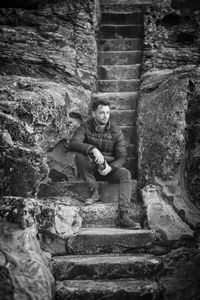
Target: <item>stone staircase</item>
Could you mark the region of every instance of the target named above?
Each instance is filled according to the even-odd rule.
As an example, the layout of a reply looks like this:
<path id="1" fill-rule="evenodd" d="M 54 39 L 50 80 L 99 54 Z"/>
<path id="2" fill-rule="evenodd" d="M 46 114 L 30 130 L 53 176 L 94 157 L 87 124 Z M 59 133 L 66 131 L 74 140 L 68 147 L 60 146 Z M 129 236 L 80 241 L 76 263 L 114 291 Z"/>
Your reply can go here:
<path id="1" fill-rule="evenodd" d="M 105 184 L 100 185 L 101 203 L 90 206 L 82 205 L 83 227 L 79 232 L 63 242 L 55 239 L 55 248 L 52 247 L 53 261 L 53 271 L 56 281 L 55 300 L 74 299 L 91 300 L 95 299 L 120 300 L 138 299 L 151 300 L 162 299 L 163 291 L 157 279 L 157 275 L 162 266 L 161 260 L 146 253 L 148 248 L 156 239 L 155 232 L 150 230 L 130 230 L 114 228 L 114 219 L 117 207 L 117 185 Z M 117 124 L 122 128 L 128 145 L 129 168 L 132 172 L 133 177 L 136 178 L 136 114 L 138 93 L 140 82 L 143 36 L 143 17 L 140 7 L 142 1 L 136 0 L 132 1 L 128 0 L 109 1 L 101 0 L 101 31 L 99 39 L 98 92 L 94 95 L 94 99 L 106 99 L 111 103 L 112 117 Z M 136 221 L 142 223 L 144 214 L 141 204 L 137 200 L 131 204 L 131 216 Z M 66 183 L 67 187 L 82 195 L 85 190 L 85 185 Z M 44 197 L 47 191 L 43 190 L 40 195 Z M 62 249 L 59 254 L 58 249 L 59 242 Z M 55 187 L 50 196 L 54 196 Z M 64 196 L 64 187 L 60 195 Z"/>
<path id="2" fill-rule="evenodd" d="M 137 147 L 136 143 L 137 139 L 136 127 L 137 107 L 137 102 L 140 83 L 141 64 L 142 60 L 143 34 L 143 14 L 141 10 L 133 5 L 131 7 L 129 1 L 121 1 L 121 4 L 105 1 L 101 1 L 101 22 L 100 33 L 98 41 L 98 92 L 94 95 L 94 99 L 107 99 L 111 104 L 111 117 L 122 130 L 125 136 L 128 147 L 128 161 L 127 166 L 130 170 L 132 172 L 133 178 L 137 178 Z"/>

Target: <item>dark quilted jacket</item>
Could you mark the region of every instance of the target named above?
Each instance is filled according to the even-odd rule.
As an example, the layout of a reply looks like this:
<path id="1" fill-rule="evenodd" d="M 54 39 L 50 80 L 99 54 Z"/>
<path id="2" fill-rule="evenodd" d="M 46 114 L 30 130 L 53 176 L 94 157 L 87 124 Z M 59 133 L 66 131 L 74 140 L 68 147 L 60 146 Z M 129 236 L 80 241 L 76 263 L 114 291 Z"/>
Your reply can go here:
<path id="1" fill-rule="evenodd" d="M 110 165 L 114 169 L 122 167 L 125 163 L 127 158 L 126 143 L 122 132 L 120 128 L 109 121 L 106 127 L 104 132 L 99 131 L 94 119 L 91 119 L 82 123 L 76 130 L 73 136 L 69 145 L 69 150 L 86 154 L 93 148 L 96 147 L 104 156 L 106 160 Z"/>

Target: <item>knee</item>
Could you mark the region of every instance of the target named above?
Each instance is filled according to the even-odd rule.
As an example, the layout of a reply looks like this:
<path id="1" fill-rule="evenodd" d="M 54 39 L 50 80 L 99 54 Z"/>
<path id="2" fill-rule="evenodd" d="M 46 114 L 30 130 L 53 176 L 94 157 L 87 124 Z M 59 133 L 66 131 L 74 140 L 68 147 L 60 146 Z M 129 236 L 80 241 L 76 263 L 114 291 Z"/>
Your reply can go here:
<path id="1" fill-rule="evenodd" d="M 129 170 L 125 168 L 121 168 L 120 171 L 120 178 L 126 180 L 131 181 L 131 174 Z"/>
<path id="2" fill-rule="evenodd" d="M 75 161 L 76 165 L 80 167 L 80 166 L 85 165 L 86 161 L 88 164 L 89 160 L 89 157 L 86 155 L 82 153 L 78 152 L 77 152 L 75 157 Z"/>

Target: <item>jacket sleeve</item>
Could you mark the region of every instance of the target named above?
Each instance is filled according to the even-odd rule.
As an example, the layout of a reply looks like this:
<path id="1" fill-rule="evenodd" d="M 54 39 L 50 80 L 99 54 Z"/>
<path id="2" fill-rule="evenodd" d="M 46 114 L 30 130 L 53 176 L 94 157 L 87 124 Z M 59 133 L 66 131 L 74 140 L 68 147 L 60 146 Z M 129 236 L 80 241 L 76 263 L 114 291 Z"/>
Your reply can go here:
<path id="1" fill-rule="evenodd" d="M 89 151 L 93 148 L 95 147 L 91 145 L 84 142 L 86 137 L 86 129 L 84 125 L 85 124 L 81 124 L 75 131 L 73 136 L 72 136 L 71 140 L 69 144 L 69 150 L 71 151 L 80 152 L 87 155 Z"/>
<path id="2" fill-rule="evenodd" d="M 127 151 L 125 139 L 123 134 L 120 128 L 119 130 L 115 144 L 114 149 L 115 160 L 109 165 L 112 167 L 113 171 L 114 170 L 118 168 L 120 168 L 124 166 L 127 160 Z"/>

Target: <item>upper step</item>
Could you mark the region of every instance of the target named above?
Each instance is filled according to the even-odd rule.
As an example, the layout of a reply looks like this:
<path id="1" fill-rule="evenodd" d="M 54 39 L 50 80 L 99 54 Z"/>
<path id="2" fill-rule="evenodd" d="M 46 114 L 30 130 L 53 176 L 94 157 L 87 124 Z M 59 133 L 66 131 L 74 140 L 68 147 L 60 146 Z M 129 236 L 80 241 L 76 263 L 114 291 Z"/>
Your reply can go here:
<path id="1" fill-rule="evenodd" d="M 136 110 L 137 108 L 138 92 L 123 92 L 125 93 L 119 92 L 121 93 L 117 92 L 110 93 L 106 92 L 104 93 L 97 93 L 93 94 L 93 100 L 101 100 L 99 99 L 107 100 L 111 105 L 111 109 L 114 110 L 114 109 L 118 110 L 131 109 Z"/>
<path id="2" fill-rule="evenodd" d="M 103 65 L 98 67 L 98 78 L 101 79 L 110 80 L 115 79 L 113 80 L 128 79 L 138 79 L 140 78 L 141 70 L 141 64 L 136 64 L 134 65 Z"/>
<path id="3" fill-rule="evenodd" d="M 143 47 L 143 39 L 141 38 L 130 38 L 128 39 L 99 39 L 98 42 L 98 50 L 101 51 L 133 51 L 135 50 L 142 51 Z"/>
<path id="4" fill-rule="evenodd" d="M 117 213 L 118 207 L 118 203 L 106 203 L 98 202 L 98 203 L 91 205 L 82 206 L 81 209 L 81 214 L 83 218 L 83 222 L 82 225 L 84 228 L 99 227 L 116 227 L 114 220 L 115 220 Z M 142 227 L 145 219 L 146 219 L 146 215 L 145 210 L 143 204 L 135 199 L 136 200 L 135 202 L 131 202 L 129 212 L 130 218 L 136 222 L 139 222 Z M 116 201 L 118 200 L 117 198 Z"/>
<path id="5" fill-rule="evenodd" d="M 142 51 L 111 51 L 105 52 L 99 51 L 98 54 L 98 64 L 99 66 L 104 65 L 129 65 L 140 64 L 142 60 Z"/>
<path id="6" fill-rule="evenodd" d="M 130 126 L 134 124 L 135 124 L 136 120 L 136 111 L 132 110 L 115 110 L 111 111 L 111 120 L 115 122 L 117 125 L 124 126 Z"/>
<path id="7" fill-rule="evenodd" d="M 40 185 L 40 188 L 37 196 L 40 198 L 56 197 L 60 196 L 61 197 L 70 195 L 70 197 L 84 201 L 84 199 L 88 198 L 91 196 L 87 185 L 84 181 L 76 180 L 78 181 L 70 181 L 50 182 L 44 183 Z M 98 182 L 99 186 L 99 191 L 102 203 L 109 203 L 116 202 L 118 201 L 119 189 L 119 184 L 113 184 L 106 182 Z M 136 184 L 134 180 L 132 186 L 133 189 L 132 194 L 135 199 L 136 188 Z"/>
<path id="8" fill-rule="evenodd" d="M 136 24 L 138 25 L 101 25 L 101 29 L 100 30 L 101 34 L 101 38 L 108 39 L 113 38 L 117 39 L 126 38 L 142 38 L 143 36 L 143 27 L 144 26 Z"/>
<path id="9" fill-rule="evenodd" d="M 136 79 L 131 79 L 129 80 L 98 80 L 98 88 L 99 92 L 136 92 L 139 90 L 140 84 L 140 80 Z"/>
<path id="10" fill-rule="evenodd" d="M 53 268 L 53 273 L 56 280 L 85 279 L 105 279 L 128 278 L 136 278 L 138 279 L 149 278 L 156 274 L 161 268 L 161 260 L 152 256 L 143 254 L 144 255 L 100 255 L 90 256 L 86 255 L 76 256 L 62 256 L 54 257 L 52 266 Z"/>
<path id="11" fill-rule="evenodd" d="M 152 4 L 152 0 L 101 0 L 100 3 L 103 4 L 116 5 L 120 5 L 126 7 L 128 5 L 141 5 Z"/>
<path id="12" fill-rule="evenodd" d="M 102 13 L 101 16 L 101 24 L 143 24 L 143 14 L 139 12 L 120 13 L 116 13 L 116 12 L 114 13 Z"/>
<path id="13" fill-rule="evenodd" d="M 65 300 L 69 299 L 78 300 L 91 300 L 95 299 L 100 300 L 129 300 L 133 299 L 138 300 L 157 300 L 161 299 L 163 291 L 161 287 L 158 283 L 147 280 L 138 280 L 128 279 L 124 280 L 114 280 L 110 281 L 106 280 L 76 280 L 56 281 L 56 293 L 55 300 Z"/>
<path id="14" fill-rule="evenodd" d="M 69 238 L 67 245 L 68 253 L 73 254 L 88 254 L 113 253 L 119 253 L 136 251 L 140 249 L 150 245 L 155 240 L 156 236 L 154 231 L 148 230 L 133 230 L 113 228 L 83 228 L 75 235 Z"/>

